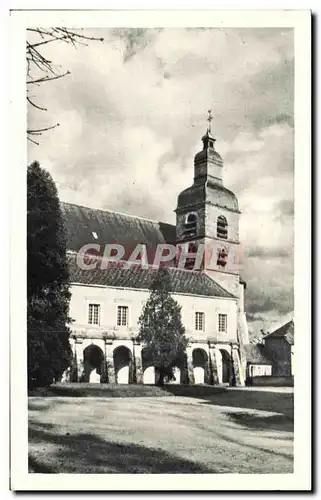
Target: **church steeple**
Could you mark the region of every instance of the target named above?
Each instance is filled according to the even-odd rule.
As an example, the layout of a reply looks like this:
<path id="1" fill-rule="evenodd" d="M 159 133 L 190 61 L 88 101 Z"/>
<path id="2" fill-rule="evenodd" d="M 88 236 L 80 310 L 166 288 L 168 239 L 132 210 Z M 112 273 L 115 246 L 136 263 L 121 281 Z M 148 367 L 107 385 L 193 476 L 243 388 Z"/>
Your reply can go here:
<path id="1" fill-rule="evenodd" d="M 212 134 L 211 129 L 211 122 L 213 118 L 211 114 L 211 110 L 208 110 L 208 116 L 207 120 L 209 123 L 206 133 L 202 138 L 203 146 L 203 150 L 196 154 L 194 158 L 194 181 L 198 183 L 203 183 L 210 179 L 212 182 L 222 184 L 222 171 L 223 163 L 222 159 L 215 149 L 215 139 Z"/>
<path id="2" fill-rule="evenodd" d="M 239 233 L 239 221 L 240 213 L 236 195 L 223 185 L 223 160 L 215 148 L 215 140 L 211 130 L 212 115 L 209 110 L 207 130 L 202 138 L 203 149 L 194 156 L 194 181 L 192 185 L 179 193 L 177 202 L 176 215 L 176 244 L 187 244 L 194 249 L 194 254 L 199 245 L 205 245 L 205 255 L 202 264 L 203 271 L 210 275 L 219 283 L 234 295 L 238 293 L 239 267 L 238 259 Z"/>
<path id="3" fill-rule="evenodd" d="M 184 190 L 179 194 L 176 211 L 177 217 L 177 240 L 178 242 L 193 238 L 202 239 L 202 238 L 227 239 L 231 241 L 238 241 L 238 219 L 239 215 L 238 200 L 234 193 L 227 189 L 223 184 L 223 161 L 221 157 L 214 147 L 215 139 L 212 134 L 211 127 L 212 115 L 209 109 L 207 118 L 208 126 L 205 135 L 202 137 L 203 149 L 194 156 L 194 180 L 193 185 Z"/>

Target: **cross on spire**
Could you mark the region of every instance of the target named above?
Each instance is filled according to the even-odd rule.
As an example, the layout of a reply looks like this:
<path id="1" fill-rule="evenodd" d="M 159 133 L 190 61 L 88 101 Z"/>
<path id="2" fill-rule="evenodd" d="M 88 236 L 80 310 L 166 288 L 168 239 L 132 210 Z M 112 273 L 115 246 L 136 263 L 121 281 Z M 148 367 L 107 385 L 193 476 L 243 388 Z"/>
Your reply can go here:
<path id="1" fill-rule="evenodd" d="M 211 122 L 213 118 L 211 112 L 212 114 L 212 110 L 210 108 L 208 111 L 208 116 L 207 120 L 209 124 L 208 127 L 208 132 L 211 133 Z"/>

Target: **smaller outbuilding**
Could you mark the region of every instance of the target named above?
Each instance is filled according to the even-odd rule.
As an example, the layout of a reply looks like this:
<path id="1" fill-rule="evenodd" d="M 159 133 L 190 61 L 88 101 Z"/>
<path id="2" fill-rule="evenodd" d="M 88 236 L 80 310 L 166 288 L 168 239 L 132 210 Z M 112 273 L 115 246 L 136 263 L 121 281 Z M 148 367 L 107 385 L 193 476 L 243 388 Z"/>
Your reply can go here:
<path id="1" fill-rule="evenodd" d="M 262 344 L 249 344 L 244 346 L 245 353 L 246 359 L 246 379 L 249 384 L 253 377 L 257 377 L 272 376 L 272 362 L 267 356 L 265 350 L 265 346 Z"/>
<path id="2" fill-rule="evenodd" d="M 292 320 L 278 328 L 264 337 L 265 354 L 272 360 L 272 376 L 278 376 L 289 377 L 294 375 L 294 321 Z"/>

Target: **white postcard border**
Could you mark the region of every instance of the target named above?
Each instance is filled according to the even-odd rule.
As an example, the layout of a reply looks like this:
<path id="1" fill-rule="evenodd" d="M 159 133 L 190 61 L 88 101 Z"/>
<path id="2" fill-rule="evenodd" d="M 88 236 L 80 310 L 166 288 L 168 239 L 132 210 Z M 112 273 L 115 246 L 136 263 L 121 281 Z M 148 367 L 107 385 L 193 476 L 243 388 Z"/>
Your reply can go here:
<path id="1" fill-rule="evenodd" d="M 16 11 L 11 13 L 10 32 L 10 142 L 9 146 L 10 162 L 10 300 L 11 442 L 11 490 L 86 490 L 90 491 L 101 490 L 109 491 L 178 490 L 306 490 L 310 488 L 311 472 L 311 279 L 309 266 L 305 265 L 310 255 L 311 201 L 311 21 L 310 11 L 240 11 L 196 11 L 112 11 Z M 26 283 L 26 133 L 25 66 L 25 29 L 28 25 L 71 25 L 75 27 L 138 26 L 182 27 L 186 26 L 231 27 L 293 27 L 295 31 L 295 306 L 296 352 L 301 354 L 296 356 L 295 401 L 295 457 L 293 474 L 143 474 L 28 474 L 27 455 L 28 449 L 27 414 Z"/>

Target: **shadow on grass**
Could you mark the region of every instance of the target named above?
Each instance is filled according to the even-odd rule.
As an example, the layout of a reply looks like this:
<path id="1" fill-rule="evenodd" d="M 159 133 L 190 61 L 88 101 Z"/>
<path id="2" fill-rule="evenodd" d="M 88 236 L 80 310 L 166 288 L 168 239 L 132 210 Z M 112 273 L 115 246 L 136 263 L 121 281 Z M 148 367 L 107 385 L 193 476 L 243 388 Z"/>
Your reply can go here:
<path id="1" fill-rule="evenodd" d="M 293 432 L 294 428 L 294 424 L 293 419 L 283 414 L 268 416 L 253 415 L 248 413 L 242 412 L 237 412 L 235 413 L 231 412 L 225 414 L 229 419 L 242 426 L 252 429 L 265 430 L 263 429 L 271 430 L 275 430 L 285 432 Z M 284 436 L 281 437 L 284 439 Z"/>
<path id="2" fill-rule="evenodd" d="M 280 393 L 264 391 L 257 391 L 244 389 L 235 391 L 229 390 L 221 394 L 212 395 L 201 399 L 205 399 L 204 404 L 209 404 L 217 406 L 222 406 L 249 409 L 256 409 L 256 410 L 273 412 L 282 414 L 290 419 L 293 419 L 294 411 L 294 397 L 293 393 Z"/>
<path id="3" fill-rule="evenodd" d="M 29 444 L 41 443 L 41 453 L 29 453 L 29 473 L 36 473 L 147 473 L 215 473 L 216 471 L 208 468 L 204 465 L 174 456 L 160 449 L 156 449 L 134 444 L 122 444 L 104 440 L 92 434 L 83 433 L 60 435 L 54 432 L 47 432 L 45 423 L 29 427 Z M 44 453 L 47 446 L 50 451 Z M 52 445 L 57 446 L 52 452 Z"/>
<path id="4" fill-rule="evenodd" d="M 45 388 L 39 388 L 29 392 L 29 396 L 44 397 L 90 397 L 103 398 L 126 397 L 153 397 L 176 396 L 201 399 L 204 403 L 218 406 L 222 406 L 254 409 L 281 413 L 293 419 L 294 393 L 283 393 L 255 390 L 246 388 L 235 391 L 227 389 L 225 387 L 205 385 L 180 385 L 170 384 L 160 387 L 153 385 L 134 385 L 86 384 L 69 384 L 58 384 Z"/>
<path id="5" fill-rule="evenodd" d="M 217 395 L 221 395 L 222 393 L 226 392 L 226 388 L 223 386 L 199 385 L 195 384 L 196 385 L 173 384 L 169 384 L 162 387 L 164 392 L 175 396 L 197 398 L 202 399 L 206 399 L 213 396 Z"/>

